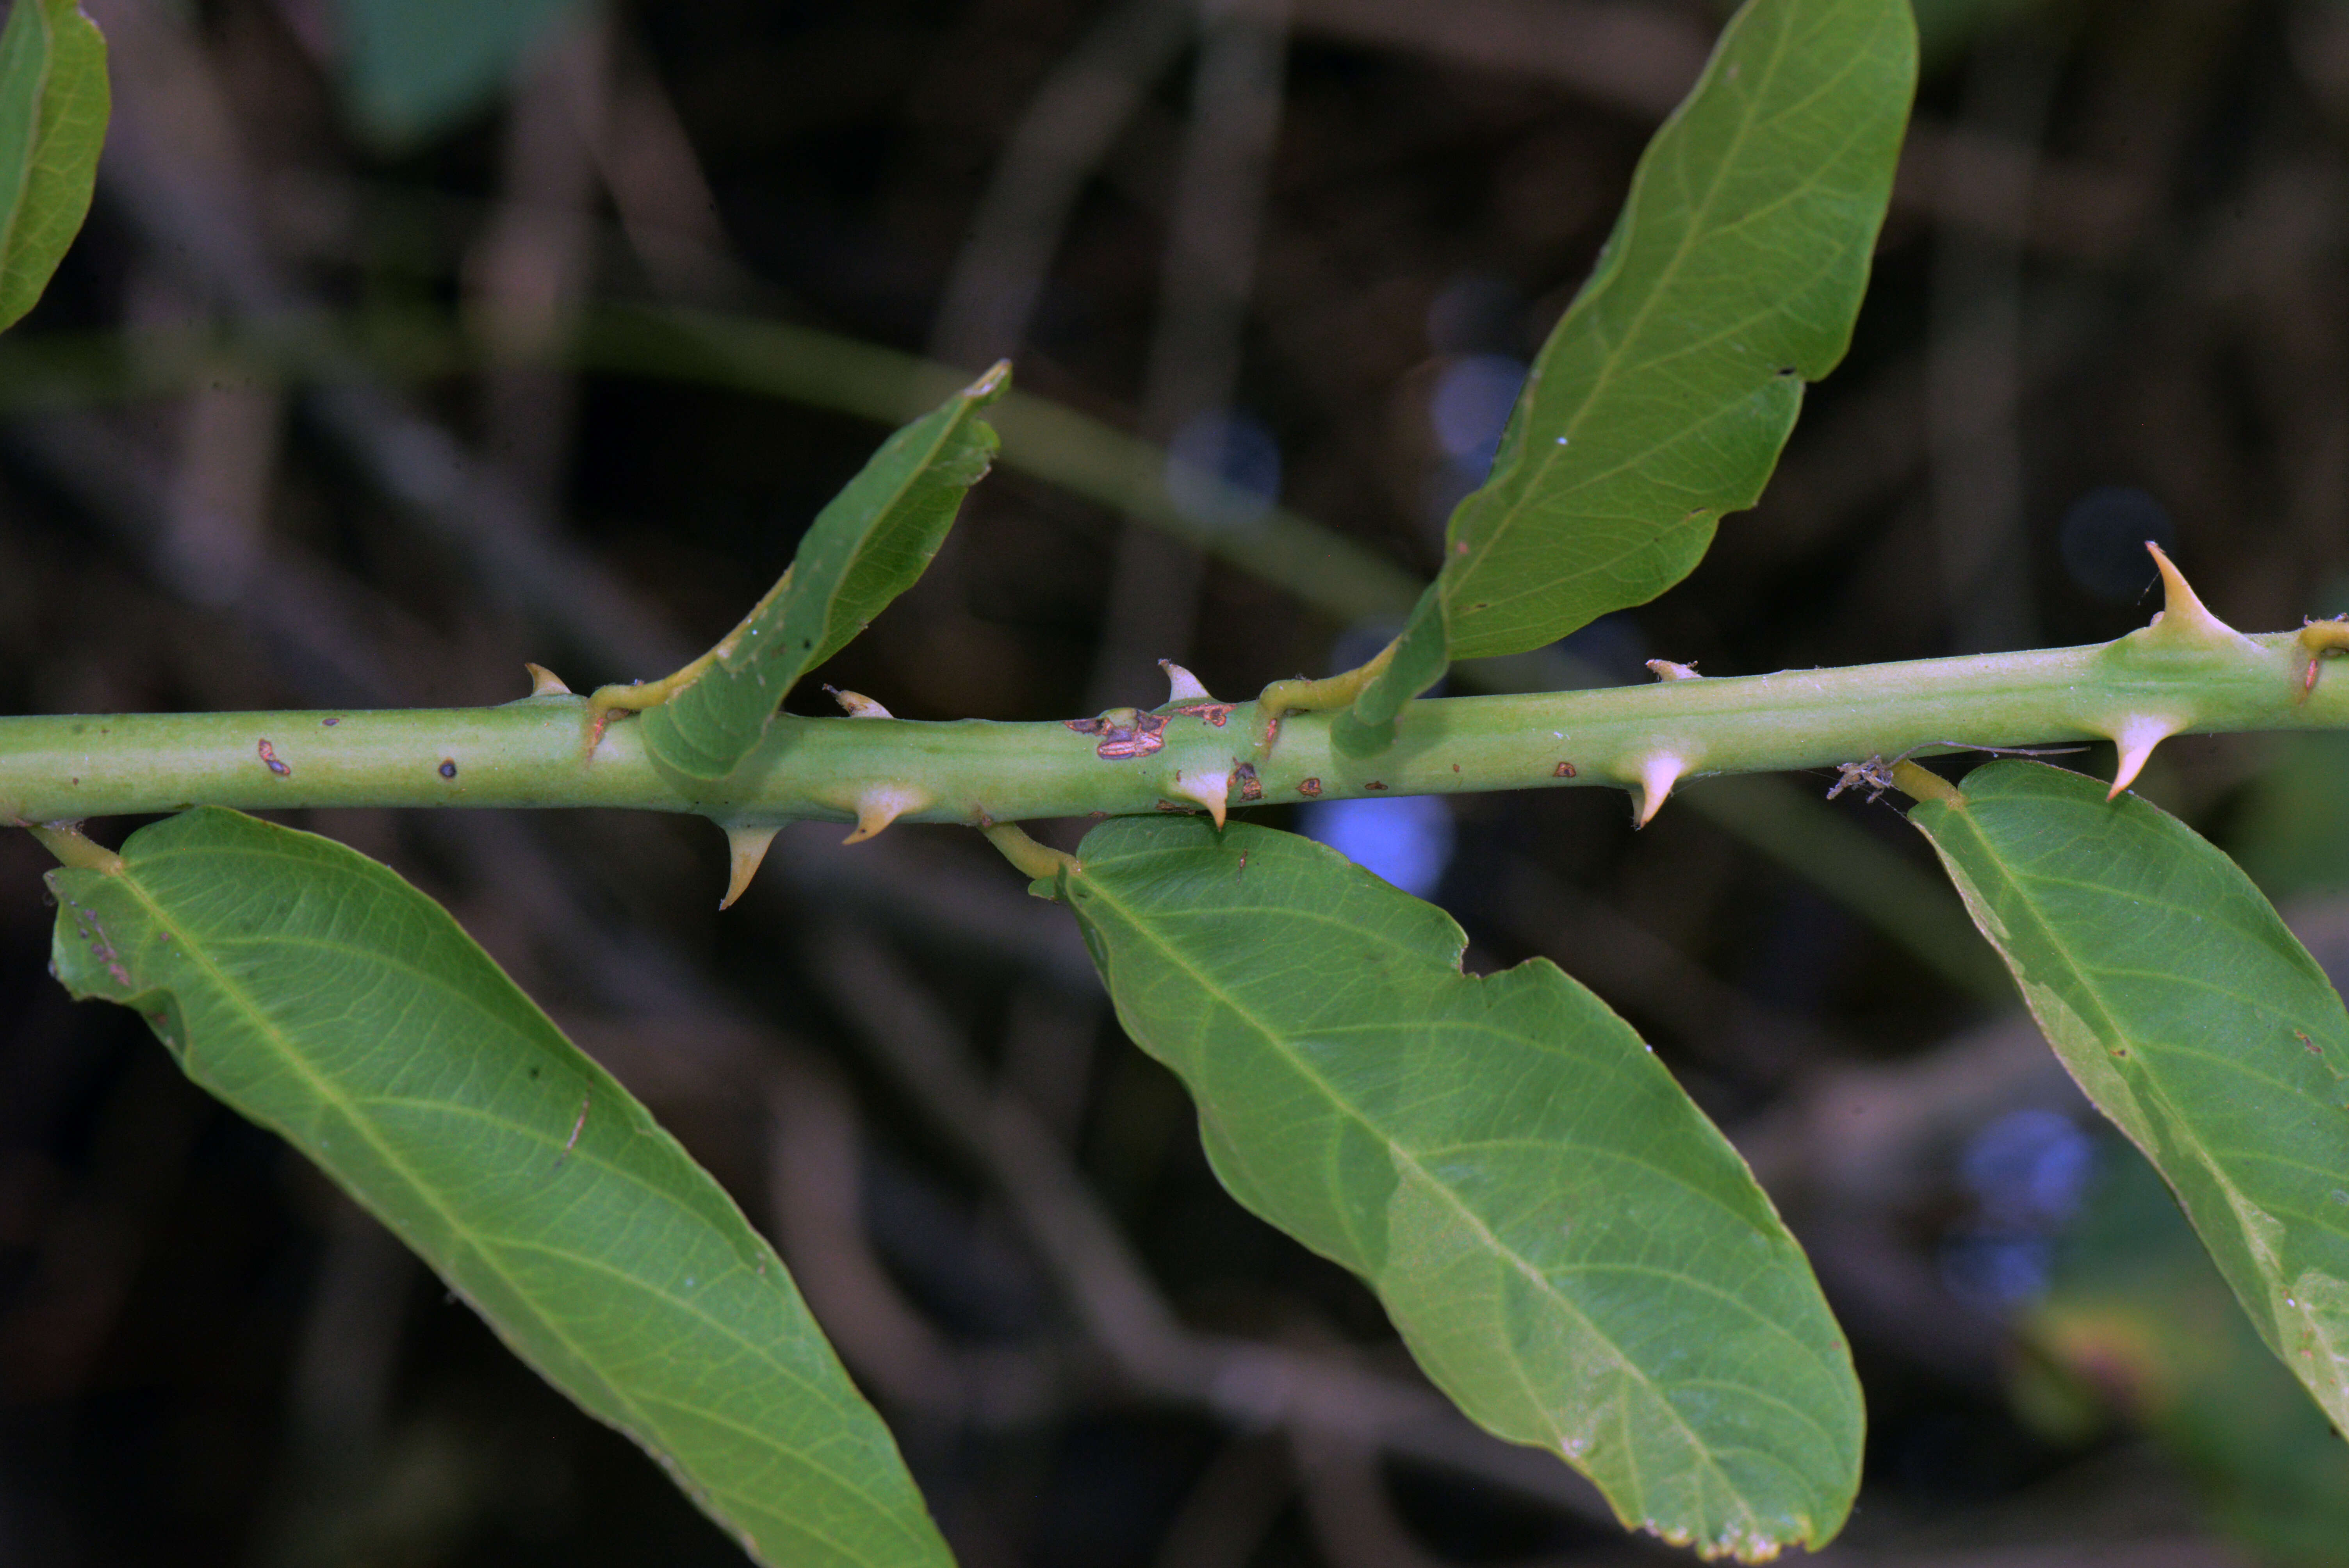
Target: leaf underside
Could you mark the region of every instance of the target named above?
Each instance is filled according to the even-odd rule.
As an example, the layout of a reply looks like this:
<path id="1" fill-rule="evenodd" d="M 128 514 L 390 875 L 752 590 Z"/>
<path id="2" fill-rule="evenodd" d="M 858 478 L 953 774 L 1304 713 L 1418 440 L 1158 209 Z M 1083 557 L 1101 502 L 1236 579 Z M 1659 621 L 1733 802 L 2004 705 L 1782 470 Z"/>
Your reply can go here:
<path id="1" fill-rule="evenodd" d="M 894 434 L 812 524 L 783 576 L 709 655 L 699 677 L 644 715 L 646 745 L 656 760 L 697 779 L 716 779 L 731 772 L 758 744 L 779 705 L 805 674 L 838 652 L 919 577 L 940 547 L 966 494 L 988 470 L 999 442 L 978 412 L 1009 387 L 1009 367 L 999 366 L 936 410 Z"/>
<path id="2" fill-rule="evenodd" d="M 1909 815 L 1933 845 L 1979 925 L 1998 948 L 2052 1046 L 2091 1099 L 2138 1146 L 2165 1178 L 2260 1334 L 2337 1425 L 2349 1430 L 2349 1016 L 2324 974 L 2235 862 L 2180 822 L 2132 794 L 2106 803 L 2102 782 L 2039 764 L 2002 761 L 1968 775 L 1960 802 L 1921 802 Z"/>
<path id="3" fill-rule="evenodd" d="M 1628 1525 L 1752 1559 L 1834 1534 L 1857 1486 L 1863 1413 L 1847 1352 L 1800 1251 L 1737 1156 L 1619 1017 L 1544 959 L 1482 979 L 1460 972 L 1464 936 L 1449 917 L 1299 836 L 1253 826 L 1126 818 L 1093 829 L 1061 883 L 1133 1038 L 1182 1077 L 1198 1106 L 1203 1139 L 1219 1177 L 1242 1204 L 1371 1283 L 1423 1367 L 1471 1417 L 1500 1436 L 1555 1451 L 1599 1485 Z"/>
<path id="4" fill-rule="evenodd" d="M 79 229 L 89 206 L 110 104 L 104 40 L 75 0 L 17 0 L 0 36 L 0 330 L 20 319 L 34 306 Z"/>
<path id="5" fill-rule="evenodd" d="M 721 1189 L 616 1081 L 574 1047 L 440 907 L 386 868 L 339 844 L 216 808 L 202 808 L 140 830 L 124 844 L 122 871 L 56 870 L 55 972 L 76 996 L 116 1001 L 140 1011 L 193 1081 L 296 1146 L 429 1263 L 529 1364 L 582 1407 L 643 1444 L 699 1505 L 764 1563 L 864 1568 L 937 1568 L 951 1562 L 882 1423 L 854 1388 L 776 1255 Z"/>
<path id="6" fill-rule="evenodd" d="M 1393 664 L 1355 703 L 1356 719 L 1378 726 L 1439 677 L 1451 659 L 1520 653 L 1564 636 L 1602 614 L 1650 600 L 1683 578 L 1704 555 L 1720 516 L 1756 501 L 1799 413 L 1805 383 L 1826 376 L 1844 355 L 1866 286 L 1914 87 L 1917 51 L 1909 0 L 1751 0 L 1729 23 L 1698 86 L 1650 144 L 1599 266 L 1544 346 L 1509 422 L 1490 476 L 1452 515 L 1442 572 L 1414 609 Z"/>

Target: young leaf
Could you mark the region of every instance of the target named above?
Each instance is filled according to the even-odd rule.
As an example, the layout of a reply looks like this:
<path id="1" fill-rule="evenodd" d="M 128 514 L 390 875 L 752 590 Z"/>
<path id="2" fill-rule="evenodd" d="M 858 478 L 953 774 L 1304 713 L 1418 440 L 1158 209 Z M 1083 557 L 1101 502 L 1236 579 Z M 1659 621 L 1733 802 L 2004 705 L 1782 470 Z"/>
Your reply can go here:
<path id="1" fill-rule="evenodd" d="M 2001 952 L 2048 1039 L 2083 1088 L 2160 1170 L 2263 1339 L 2305 1385 L 2334 1423 L 2349 1429 L 2349 1016 L 2322 971 L 2239 867 L 2181 823 L 2133 794 L 2107 803 L 2104 783 L 2043 765 L 2008 760 L 1974 770 L 1953 799 L 1923 801 L 1912 810 L 1982 929 Z"/>
<path id="2" fill-rule="evenodd" d="M 797 681 L 855 637 L 879 612 L 916 581 L 942 543 L 967 490 L 987 474 L 999 444 L 994 431 L 976 414 L 1009 387 L 1009 369 L 1001 364 L 930 414 L 895 433 L 809 528 L 784 575 L 717 646 L 673 676 L 644 686 L 606 688 L 595 695 L 598 707 L 643 707 L 647 749 L 660 762 L 698 779 L 722 779 L 756 747 L 773 714 Z"/>
<path id="3" fill-rule="evenodd" d="M 1449 659 L 1516 654 L 1550 642 L 1613 610 L 1646 602 L 1683 578 L 1704 554 L 1720 517 L 1756 500 L 1799 412 L 1805 382 L 1825 377 L 1844 354 L 1866 285 L 1915 83 L 1915 36 L 1909 0 L 1750 0 L 1728 24 L 1697 87 L 1649 145 L 1599 264 L 1542 349 L 1510 420 L 1489 480 L 1453 513 L 1442 572 L 1416 606 L 1393 664 L 1356 702 L 1359 720 L 1380 725 L 1442 674 Z"/>
<path id="4" fill-rule="evenodd" d="M 614 1079 L 576 1049 L 439 906 L 384 867 L 333 841 L 208 807 L 140 830 L 124 844 L 119 870 L 58 869 L 48 879 L 58 902 L 53 967 L 72 993 L 134 1006 L 195 1082 L 295 1144 L 425 1258 L 528 1362 L 582 1407 L 642 1443 L 709 1514 L 765 1563 L 933 1568 L 951 1562 L 885 1428 L 852 1386 L 776 1255 L 723 1191 Z"/>
<path id="5" fill-rule="evenodd" d="M 37 301 L 87 214 L 110 106 L 104 39 L 74 0 L 16 0 L 0 34 L 0 330 L 20 319 Z"/>
<path id="6" fill-rule="evenodd" d="M 1739 1158 L 1620 1018 L 1544 959 L 1481 979 L 1460 972 L 1464 935 L 1448 917 L 1314 843 L 1277 830 L 1126 818 L 1094 828 L 1059 880 L 1132 1037 L 1184 1078 L 1198 1106 L 1203 1139 L 1218 1175 L 1241 1203 L 1370 1282 L 1423 1368 L 1472 1418 L 1499 1435 L 1555 1451 L 1598 1484 L 1627 1524 L 1749 1560 L 1831 1537 L 1846 1517 L 1858 1479 L 1863 1411 L 1848 1354 L 1802 1253 Z"/>

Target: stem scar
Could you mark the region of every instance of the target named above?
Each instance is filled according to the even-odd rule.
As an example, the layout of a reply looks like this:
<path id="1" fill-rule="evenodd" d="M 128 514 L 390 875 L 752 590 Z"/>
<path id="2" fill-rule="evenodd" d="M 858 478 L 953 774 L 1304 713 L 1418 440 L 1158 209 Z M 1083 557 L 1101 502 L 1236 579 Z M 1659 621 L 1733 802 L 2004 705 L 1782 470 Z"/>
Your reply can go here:
<path id="1" fill-rule="evenodd" d="M 290 777 L 292 769 L 289 764 L 280 759 L 276 755 L 270 740 L 264 738 L 258 740 L 258 756 L 273 774 L 278 777 Z"/>
<path id="2" fill-rule="evenodd" d="M 1557 764 L 1552 776 L 1556 778 L 1573 778 L 1578 777 L 1577 768 L 1570 761 L 1561 760 Z"/>
<path id="3" fill-rule="evenodd" d="M 1317 797 L 1321 794 L 1323 787 L 1320 779 L 1317 777 L 1309 777 L 1299 781 L 1297 787 L 1299 793 L 1310 797 Z"/>

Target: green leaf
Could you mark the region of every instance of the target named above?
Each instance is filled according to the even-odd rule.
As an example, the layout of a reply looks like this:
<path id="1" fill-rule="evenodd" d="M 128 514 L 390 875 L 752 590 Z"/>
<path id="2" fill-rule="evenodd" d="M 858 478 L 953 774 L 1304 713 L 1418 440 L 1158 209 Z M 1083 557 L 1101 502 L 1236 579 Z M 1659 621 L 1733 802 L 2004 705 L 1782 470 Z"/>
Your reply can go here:
<path id="1" fill-rule="evenodd" d="M 338 0 L 336 7 L 346 86 L 354 117 L 369 134 L 387 145 L 407 145 L 433 135 L 492 100 L 511 80 L 523 57 L 567 14 L 579 10 L 579 0 Z"/>
<path id="2" fill-rule="evenodd" d="M 2084 1212 L 2064 1238 L 2049 1292 L 2023 1313 L 2018 1332 L 2038 1355 L 2016 1361 L 2018 1403 L 2052 1435 L 2076 1444 L 2102 1404 L 2148 1431 L 2191 1479 L 2204 1511 L 2264 1563 L 2339 1568 L 2349 1532 L 2349 1448 L 2254 1333 L 2154 1171 L 2114 1140 Z"/>
<path id="3" fill-rule="evenodd" d="M 110 108 L 104 39 L 74 0 L 16 0 L 0 34 L 0 330 L 13 325 L 35 305 L 87 215 Z"/>
<path id="4" fill-rule="evenodd" d="M 776 1255 L 722 1191 L 614 1079 L 575 1048 L 438 905 L 379 864 L 329 841 L 208 807 L 140 830 L 124 845 L 120 870 L 60 869 L 48 877 L 58 903 L 52 964 L 70 992 L 137 1008 L 195 1082 L 296 1146 L 425 1258 L 528 1363 L 585 1408 L 642 1443 L 700 1506 L 764 1561 L 777 1564 L 936 1565 L 950 1562 L 885 1428 L 850 1383 Z"/>
<path id="5" fill-rule="evenodd" d="M 1183 1078 L 1198 1105 L 1204 1142 L 1220 1178 L 1241 1203 L 1369 1282 L 1426 1373 L 1475 1419 L 1500 1436 L 1555 1451 L 1599 1486 L 1627 1524 L 1752 1560 L 1832 1536 L 1846 1516 L 1858 1479 L 1863 1411 L 1847 1352 L 1802 1253 L 1741 1161 L 1625 1023 L 1545 959 L 1480 979 L 1460 972 L 1464 936 L 1449 917 L 1308 841 L 1269 829 L 1126 818 L 1093 829 L 1060 882 L 1132 1037 Z"/>
<path id="6" fill-rule="evenodd" d="M 1599 266 L 1542 349 L 1510 420 L 1490 478 L 1454 512 L 1442 573 L 1417 606 L 1395 664 L 1356 701 L 1361 724 L 1381 725 L 1455 659 L 1516 654 L 1550 642 L 1611 611 L 1648 601 L 1682 579 L 1704 555 L 1720 516 L 1756 500 L 1798 416 L 1805 382 L 1824 377 L 1844 355 L 1865 288 L 1913 91 L 1917 46 L 1908 0 L 1751 0 L 1728 25 L 1698 86 L 1650 144 Z"/>
<path id="7" fill-rule="evenodd" d="M 2349 1016 L 2323 974 L 2240 869 L 2184 825 L 2133 794 L 2107 803 L 2101 782 L 2038 764 L 2001 761 L 1969 774 L 1957 799 L 1920 803 L 1909 817 L 1932 843 L 1979 925 L 2001 952 L 2051 1044 L 2092 1099 L 2145 1152 L 2169 1184 L 2260 1334 L 2337 1424 L 2349 1429 Z"/>
<path id="8" fill-rule="evenodd" d="M 1009 366 L 999 365 L 936 410 L 893 435 L 810 527 L 782 577 L 715 649 L 662 683 L 661 701 L 645 714 L 645 742 L 655 759 L 698 779 L 722 779 L 757 746 L 778 706 L 804 674 L 838 652 L 919 577 L 942 543 L 967 491 L 987 474 L 999 445 L 995 432 L 976 415 L 1009 386 Z"/>

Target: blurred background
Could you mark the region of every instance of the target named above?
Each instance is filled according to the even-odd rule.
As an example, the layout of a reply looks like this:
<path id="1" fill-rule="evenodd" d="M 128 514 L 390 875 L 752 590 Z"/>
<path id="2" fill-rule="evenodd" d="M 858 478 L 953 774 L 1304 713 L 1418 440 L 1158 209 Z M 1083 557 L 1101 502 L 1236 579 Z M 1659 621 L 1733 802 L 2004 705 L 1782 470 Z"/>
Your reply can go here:
<path id="1" fill-rule="evenodd" d="M 886 430 L 999 355 L 1018 366 L 1003 457 L 926 581 L 821 676 L 915 717 L 1055 718 L 1162 697 L 1153 660 L 1178 658 L 1224 696 L 1359 661 L 1400 623 L 1454 501 L 1480 480 L 1526 364 L 1591 264 L 1646 137 L 1695 76 L 1723 13 L 1687 0 L 87 0 L 111 40 L 116 113 L 91 222 L 39 311 L 0 343 L 0 710 L 18 713 L 473 704 L 523 696 L 526 658 L 588 685 L 666 672 L 726 630 Z M 1475 1434 L 1428 1393 L 1361 1286 L 1246 1215 L 1214 1183 L 1177 1085 L 1123 1040 L 1071 926 L 966 831 L 904 826 L 851 851 L 820 824 L 787 831 L 747 899 L 722 918 L 723 841 L 704 823 L 647 815 L 296 813 L 432 891 L 713 1169 L 779 1243 L 969 1568 L 1355 1568 L 1662 1562 L 1557 1462 Z M 1309 832 L 1454 913 L 1480 970 L 1547 954 L 1630 1017 L 1750 1159 L 1810 1253 L 1853 1342 L 1871 1406 L 1867 1484 L 1835 1563 L 1983 1567 L 2349 1563 L 2349 1450 L 2253 1338 L 2157 1183 L 2085 1111 L 1898 813 L 1821 776 L 1692 784 L 1636 837 L 1616 790 L 1329 804 L 1260 818 Z M 2349 609 L 2349 6 L 2335 0 L 1918 0 L 1928 74 L 1869 301 L 1847 364 L 1817 390 L 1770 493 L 1681 589 L 1531 657 L 1461 668 L 1455 690 L 1641 680 L 1650 656 L 1725 675 L 2111 638 L 2156 607 L 2141 541 L 2160 540 L 2225 620 L 2260 631 Z M 0 837 L 0 1564 L 719 1564 L 740 1560 L 648 1461 L 536 1383 L 438 1283 L 283 1147 L 188 1087 L 130 1013 L 70 1005 L 47 976 L 41 851 Z M 2338 976 L 2349 965 L 2349 744 L 2249 737 L 2169 742 L 2140 788 L 2241 856 Z"/>

